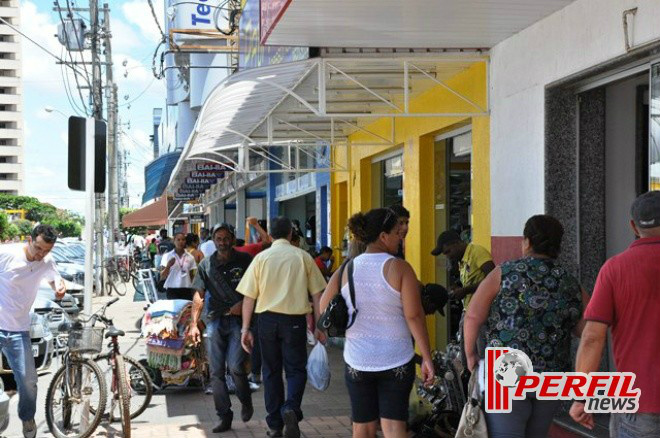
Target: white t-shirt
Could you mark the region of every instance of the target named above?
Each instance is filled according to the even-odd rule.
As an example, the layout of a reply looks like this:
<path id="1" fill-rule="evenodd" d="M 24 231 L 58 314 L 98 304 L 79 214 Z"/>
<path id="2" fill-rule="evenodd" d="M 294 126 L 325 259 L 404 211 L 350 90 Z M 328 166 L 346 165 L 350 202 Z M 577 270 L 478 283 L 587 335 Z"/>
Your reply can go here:
<path id="1" fill-rule="evenodd" d="M 40 283 L 44 279 L 58 283 L 61 279 L 51 255 L 46 256 L 43 260 L 30 262 L 26 259 L 25 250 L 25 245 L 11 244 L 7 245 L 0 245 L 0 329 L 10 331 L 30 331 L 30 310 L 35 300 Z"/>
<path id="2" fill-rule="evenodd" d="M 134 235 L 133 238 L 132 242 L 135 248 L 143 249 L 145 245 L 145 240 L 142 236 L 136 235 Z"/>
<path id="3" fill-rule="evenodd" d="M 212 255 L 216 252 L 216 248 L 215 244 L 213 240 L 210 239 L 200 245 L 199 247 L 200 251 L 204 254 L 205 257 L 208 257 Z"/>
<path id="4" fill-rule="evenodd" d="M 163 254 L 161 261 L 161 267 L 165 268 L 173 257 L 176 260 L 170 269 L 168 276 L 164 284 L 164 288 L 190 288 L 192 284 L 191 271 L 196 269 L 197 265 L 194 257 L 185 251 L 181 257 L 177 255 L 175 250 Z"/>

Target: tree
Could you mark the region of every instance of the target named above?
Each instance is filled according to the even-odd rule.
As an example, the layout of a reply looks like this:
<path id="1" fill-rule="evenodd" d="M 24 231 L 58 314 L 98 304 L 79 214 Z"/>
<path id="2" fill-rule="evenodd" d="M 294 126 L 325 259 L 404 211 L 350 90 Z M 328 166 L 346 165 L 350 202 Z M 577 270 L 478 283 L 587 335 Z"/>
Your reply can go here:
<path id="1" fill-rule="evenodd" d="M 32 230 L 34 226 L 32 222 L 28 220 L 24 220 L 20 219 L 15 221 L 14 220 L 13 224 L 16 225 L 19 231 L 19 235 L 26 236 L 30 235 Z"/>
<path id="2" fill-rule="evenodd" d="M 7 214 L 3 211 L 0 211 L 0 239 L 5 240 L 9 238 L 9 223 Z"/>

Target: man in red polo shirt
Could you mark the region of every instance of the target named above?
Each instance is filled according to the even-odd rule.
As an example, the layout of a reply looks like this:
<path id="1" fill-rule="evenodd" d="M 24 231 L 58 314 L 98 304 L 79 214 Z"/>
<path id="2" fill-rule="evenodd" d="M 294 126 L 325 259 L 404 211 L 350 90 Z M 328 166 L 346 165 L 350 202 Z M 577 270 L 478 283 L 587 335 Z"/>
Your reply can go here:
<path id="1" fill-rule="evenodd" d="M 639 196 L 634 202 L 631 209 L 631 227 L 638 238 L 626 251 L 609 259 L 600 270 L 591 299 L 585 311 L 584 318 L 587 322 L 582 335 L 576 362 L 576 371 L 587 373 L 598 371 L 607 335 L 607 329 L 611 327 L 614 358 L 617 372 L 635 372 L 636 378 L 634 386 L 641 390 L 638 413 L 632 414 L 612 414 L 611 435 L 617 438 L 660 436 L 660 362 L 657 357 L 660 350 L 660 191 L 652 191 Z M 576 401 L 569 412 L 574 420 L 590 429 L 594 426 L 593 415 L 584 412 L 584 404 Z"/>

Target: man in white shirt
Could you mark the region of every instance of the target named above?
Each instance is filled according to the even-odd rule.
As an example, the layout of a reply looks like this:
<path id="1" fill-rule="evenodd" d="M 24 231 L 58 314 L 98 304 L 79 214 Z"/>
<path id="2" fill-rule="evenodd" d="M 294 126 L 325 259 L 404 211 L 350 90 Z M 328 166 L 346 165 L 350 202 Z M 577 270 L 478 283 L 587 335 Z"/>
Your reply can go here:
<path id="1" fill-rule="evenodd" d="M 59 275 L 52 257 L 48 256 L 55 243 L 57 237 L 52 227 L 48 225 L 37 225 L 29 236 L 27 245 L 9 244 L 0 246 L 0 349 L 6 358 L 13 372 L 19 395 L 18 414 L 23 423 L 23 435 L 27 438 L 35 438 L 37 430 L 34 417 L 36 411 L 37 389 L 37 375 L 31 347 L 30 332 L 30 310 L 35 300 L 41 280 L 45 278 L 56 293 L 56 299 L 62 299 L 66 291 L 64 284 Z"/>
<path id="2" fill-rule="evenodd" d="M 194 257 L 185 251 L 185 235 L 182 233 L 176 233 L 174 240 L 174 250 L 165 253 L 161 260 L 161 280 L 165 278 L 164 288 L 166 289 L 167 299 L 181 299 L 192 300 L 193 293 L 192 284 L 192 276 L 197 266 Z"/>
<path id="3" fill-rule="evenodd" d="M 199 249 L 204 255 L 204 257 L 208 257 L 214 254 L 216 250 L 216 246 L 214 242 L 212 237 L 209 238 L 209 239 L 205 241 L 200 244 Z M 220 225 L 221 224 L 216 224 L 213 228 L 213 230 L 217 229 Z"/>

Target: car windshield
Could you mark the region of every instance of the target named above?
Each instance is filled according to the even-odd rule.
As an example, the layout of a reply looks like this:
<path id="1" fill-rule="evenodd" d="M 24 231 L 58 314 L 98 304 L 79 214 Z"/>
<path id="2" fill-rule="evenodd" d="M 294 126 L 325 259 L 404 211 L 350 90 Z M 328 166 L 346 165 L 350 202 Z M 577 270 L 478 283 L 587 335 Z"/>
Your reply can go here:
<path id="1" fill-rule="evenodd" d="M 83 246 L 78 244 L 71 244 L 67 247 L 76 257 L 80 258 L 84 258 L 85 252 L 85 250 Z"/>

